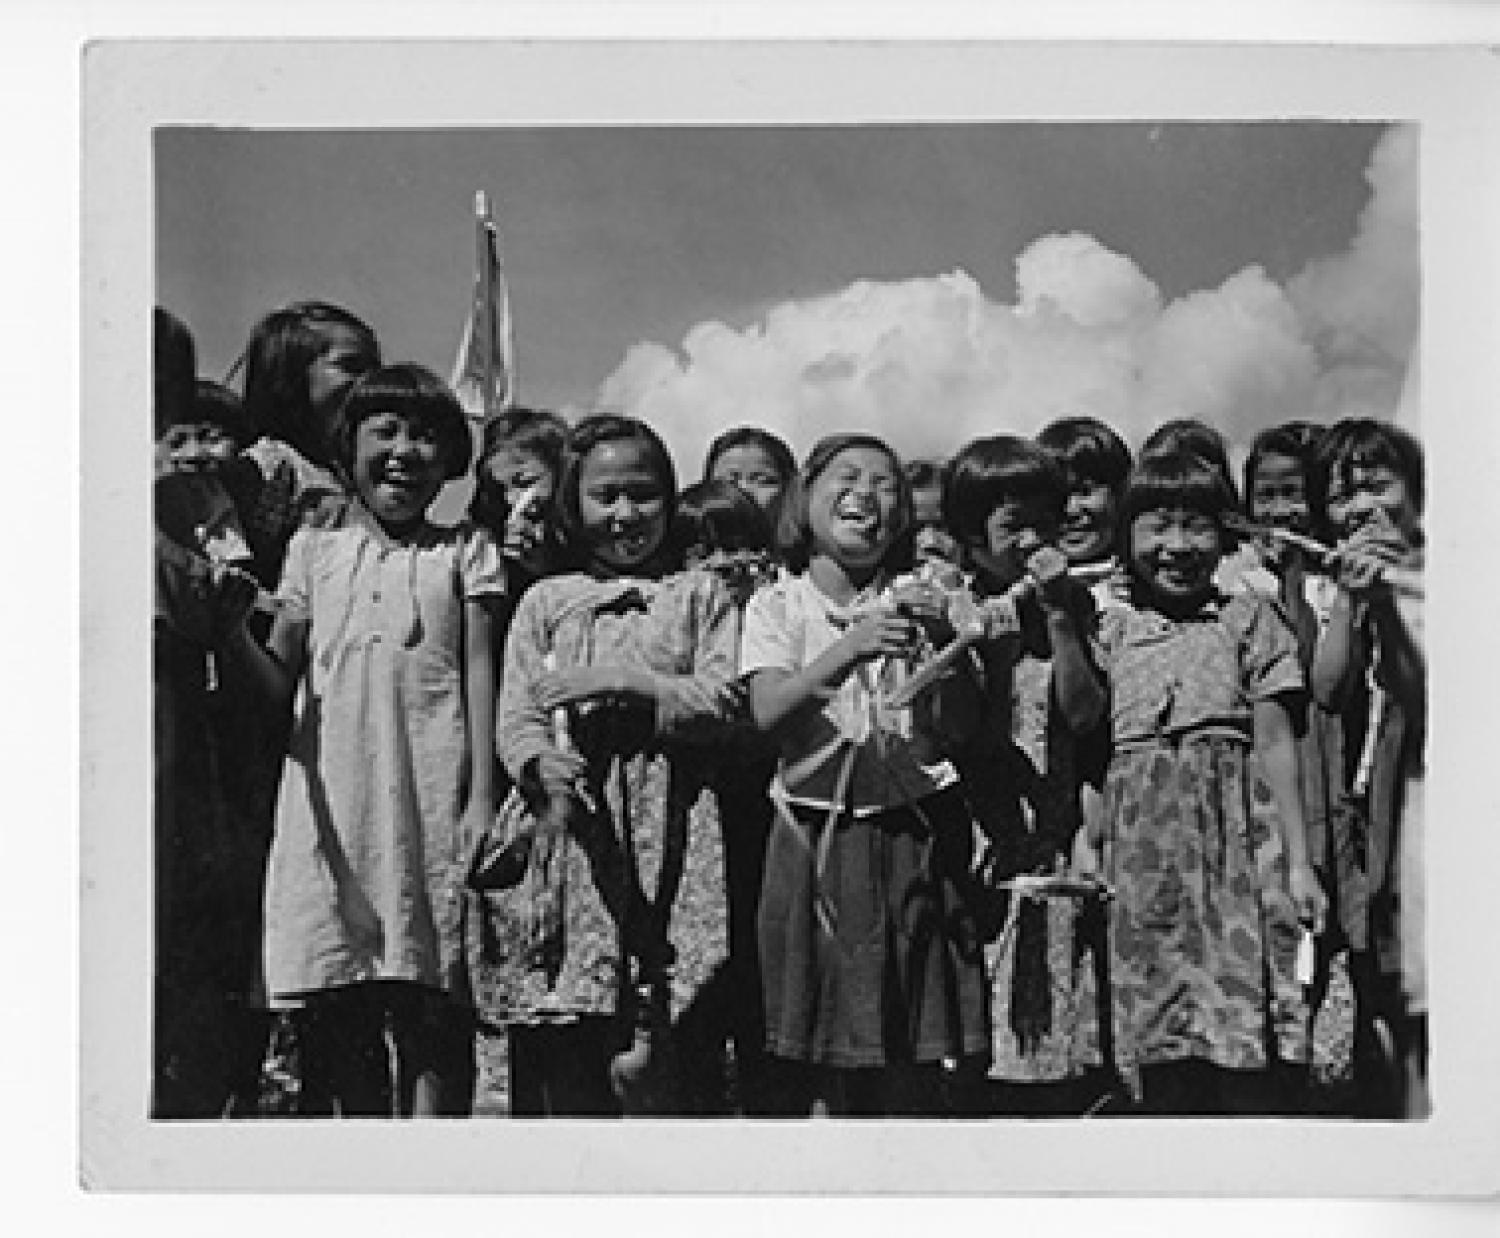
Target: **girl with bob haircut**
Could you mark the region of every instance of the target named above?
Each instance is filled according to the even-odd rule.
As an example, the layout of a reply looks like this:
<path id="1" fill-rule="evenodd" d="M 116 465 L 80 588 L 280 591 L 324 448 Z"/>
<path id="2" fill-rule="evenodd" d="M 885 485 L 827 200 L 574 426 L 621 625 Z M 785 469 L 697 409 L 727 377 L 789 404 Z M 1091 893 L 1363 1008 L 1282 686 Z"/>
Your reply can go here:
<path id="1" fill-rule="evenodd" d="M 352 494 L 292 535 L 277 595 L 280 605 L 263 648 L 241 622 L 231 649 L 270 706 L 294 715 L 283 764 L 265 887 L 264 973 L 267 992 L 297 1050 L 287 1063 L 298 1075 L 292 1098 L 296 1113 L 389 1116 L 465 1115 L 470 1111 L 475 1075 L 473 1007 L 466 958 L 462 891 L 475 849 L 493 823 L 495 754 L 492 613 L 505 591 L 504 570 L 494 540 L 473 527 L 438 528 L 426 516 L 444 482 L 466 471 L 470 448 L 465 415 L 441 379 L 416 365 L 397 365 L 367 373 L 350 393 L 333 439 Z"/>
<path id="2" fill-rule="evenodd" d="M 1118 518 L 1118 505 L 1132 463 L 1130 452 L 1118 435 L 1100 420 L 1085 416 L 1062 417 L 1046 426 L 1034 440 L 1059 464 L 1067 483 L 1067 502 L 1057 547 L 1068 557 L 1070 567 L 1095 588 L 1096 601 L 1106 605 L 1118 590 L 1119 562 L 1114 556 Z"/>
<path id="3" fill-rule="evenodd" d="M 397 364 L 374 370 L 356 383 L 333 422 L 331 439 L 335 461 L 351 476 L 354 465 L 356 435 L 361 424 L 378 413 L 392 414 L 432 434 L 442 466 L 442 481 L 461 479 L 468 471 L 473 449 L 467 418 L 448 385 L 426 368 L 415 364 Z"/>
<path id="4" fill-rule="evenodd" d="M 1305 1006 L 1294 973 L 1300 931 L 1321 932 L 1326 902 L 1308 859 L 1293 727 L 1306 683 L 1294 638 L 1271 600 L 1249 592 L 1226 598 L 1214 581 L 1223 546 L 1223 516 L 1235 508 L 1234 495 L 1218 468 L 1194 453 L 1142 453 L 1122 501 L 1122 548 L 1131 579 L 1130 602 L 1100 615 L 1095 654 L 1108 686 L 1111 750 L 1100 815 L 1081 836 L 1074 863 L 1083 871 L 1099 871 L 1114 890 L 1108 938 L 1115 1064 L 1141 1108 L 1152 1114 L 1280 1113 L 1293 1104 L 1290 1065 L 1306 1061 L 1309 1048 Z M 1079 1024 L 1085 1044 L 1095 1029 Z"/>

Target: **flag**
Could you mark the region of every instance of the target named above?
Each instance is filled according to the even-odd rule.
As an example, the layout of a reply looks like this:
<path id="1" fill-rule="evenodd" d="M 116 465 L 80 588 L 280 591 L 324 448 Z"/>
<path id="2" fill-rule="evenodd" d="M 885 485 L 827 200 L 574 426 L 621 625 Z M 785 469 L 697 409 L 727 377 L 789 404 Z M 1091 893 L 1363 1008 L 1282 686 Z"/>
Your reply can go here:
<path id="1" fill-rule="evenodd" d="M 511 315 L 500 250 L 498 230 L 491 215 L 488 195 L 482 190 L 475 194 L 476 263 L 472 303 L 455 361 L 451 384 L 468 417 L 482 425 L 512 404 L 515 385 Z"/>

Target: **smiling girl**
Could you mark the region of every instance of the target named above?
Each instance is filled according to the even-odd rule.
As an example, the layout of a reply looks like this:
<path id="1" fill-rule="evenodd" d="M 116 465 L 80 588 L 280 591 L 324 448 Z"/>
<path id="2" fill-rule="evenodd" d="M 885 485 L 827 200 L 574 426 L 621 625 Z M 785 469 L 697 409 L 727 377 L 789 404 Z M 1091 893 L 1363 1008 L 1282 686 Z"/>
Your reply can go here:
<path id="1" fill-rule="evenodd" d="M 1420 596 L 1391 587 L 1394 570 L 1418 581 L 1423 562 L 1423 459 L 1420 444 L 1397 426 L 1368 419 L 1350 419 L 1331 426 L 1319 445 L 1315 461 L 1317 480 L 1326 497 L 1326 532 L 1338 541 L 1334 559 L 1335 595 L 1312 662 L 1312 686 L 1317 699 L 1340 717 L 1344 758 L 1343 807 L 1360 822 L 1362 871 L 1347 906 L 1356 1007 L 1356 1078 L 1368 1117 L 1427 1117 L 1427 996 L 1423 816 L 1426 734 L 1426 663 Z"/>
<path id="2" fill-rule="evenodd" d="M 777 811 L 769 842 L 759 914 L 759 940 L 769 1051 L 778 1059 L 785 1113 L 932 1113 L 939 1107 L 940 1061 L 982 1053 L 987 1046 L 980 944 L 962 889 L 971 855 L 971 821 L 948 749 L 969 734 L 978 717 L 978 687 L 963 668 L 911 707 L 891 708 L 884 701 L 909 673 L 926 625 L 946 641 L 935 611 L 898 606 L 890 581 L 911 557 L 912 504 L 908 485 L 895 454 L 878 438 L 851 433 L 821 440 L 784 496 L 777 539 L 791 573 L 750 599 L 741 657 L 756 724 L 779 741 L 780 759 L 771 790 Z"/>
<path id="3" fill-rule="evenodd" d="M 704 994 L 728 957 L 722 845 L 700 753 L 732 713 L 739 616 L 721 580 L 706 572 L 669 573 L 673 557 L 668 535 L 676 500 L 675 473 L 664 446 L 650 427 L 630 418 L 597 414 L 574 425 L 564 445 L 557 495 L 560 552 L 571 570 L 538 581 L 521 599 L 508 634 L 499 710 L 499 754 L 518 791 L 503 818 L 530 858 L 524 879 L 495 899 L 495 1002 L 510 1039 L 511 1112 L 518 1116 L 711 1109 L 718 1045 L 698 1033 Z"/>
<path id="4" fill-rule="evenodd" d="M 469 1111 L 473 1078 L 473 1026 L 462 959 L 460 897 L 469 851 L 492 821 L 494 675 L 491 666 L 490 610 L 505 588 L 498 548 L 479 530 L 434 528 L 425 514 L 445 480 L 463 476 L 472 451 L 463 412 L 441 380 L 419 366 L 399 365 L 373 371 L 356 384 L 330 436 L 331 450 L 353 486 L 341 511 L 293 535 L 278 595 L 280 609 L 264 649 L 241 626 L 234 646 L 268 698 L 297 710 L 282 775 L 265 895 L 265 978 L 272 1005 L 293 1011 L 298 1049 L 295 1112 L 370 1116 L 456 1114 Z"/>
<path id="5" fill-rule="evenodd" d="M 1085 834 L 1076 853 L 1083 868 L 1097 866 L 1116 891 L 1109 932 L 1113 1032 L 1120 1069 L 1146 1113 L 1271 1112 L 1287 1104 L 1281 1063 L 1306 1057 L 1305 1015 L 1293 976 L 1298 923 L 1320 931 L 1326 902 L 1308 861 L 1291 723 L 1305 686 L 1294 637 L 1268 600 L 1248 593 L 1225 598 L 1213 582 L 1224 547 L 1223 520 L 1236 501 L 1220 470 L 1194 453 L 1144 454 L 1127 486 L 1120 513 L 1132 604 L 1102 612 L 1097 653 L 1109 687 L 1112 750 L 1095 837 Z M 1269 791 L 1272 804 L 1256 803 L 1257 777 Z"/>

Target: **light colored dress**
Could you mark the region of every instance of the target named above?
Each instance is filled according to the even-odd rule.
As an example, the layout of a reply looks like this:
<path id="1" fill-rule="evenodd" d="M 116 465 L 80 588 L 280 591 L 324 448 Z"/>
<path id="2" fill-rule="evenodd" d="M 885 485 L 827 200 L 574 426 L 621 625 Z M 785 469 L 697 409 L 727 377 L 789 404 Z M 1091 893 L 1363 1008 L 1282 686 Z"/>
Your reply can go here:
<path id="1" fill-rule="evenodd" d="M 290 543 L 278 597 L 308 617 L 307 660 L 279 795 L 266 890 L 266 980 L 274 1000 L 366 981 L 397 978 L 460 993 L 463 982 L 460 912 L 469 841 L 460 837 L 460 818 L 469 785 L 470 750 L 464 700 L 464 602 L 503 593 L 505 581 L 498 548 L 482 529 L 426 527 L 409 542 L 394 543 L 359 505 L 352 503 L 331 527 L 300 529 Z"/>
<path id="2" fill-rule="evenodd" d="M 657 581 L 638 579 L 597 580 L 581 573 L 543 579 L 522 596 L 507 637 L 497 727 L 498 752 L 511 778 L 519 782 L 528 761 L 555 747 L 552 720 L 533 702 L 532 685 L 551 666 L 644 666 L 660 677 L 656 709 L 633 704 L 576 706 L 568 709 L 568 740 L 589 762 L 588 782 L 596 810 L 573 818 L 562 846 L 561 954 L 546 964 L 528 946 L 538 888 L 530 881 L 488 896 L 491 936 L 485 973 L 485 1014 L 505 1024 L 568 1021 L 584 1015 L 614 1015 L 628 1009 L 631 953 L 626 933 L 640 926 L 641 907 L 629 904 L 632 874 L 653 915 L 661 917 L 674 953 L 668 998 L 675 1019 L 729 957 L 723 848 L 714 800 L 707 792 L 707 747 L 722 736 L 743 699 L 734 687 L 739 631 L 738 612 L 721 580 L 696 570 Z M 535 830 L 530 809 L 516 790 L 501 809 L 499 831 L 512 838 Z"/>

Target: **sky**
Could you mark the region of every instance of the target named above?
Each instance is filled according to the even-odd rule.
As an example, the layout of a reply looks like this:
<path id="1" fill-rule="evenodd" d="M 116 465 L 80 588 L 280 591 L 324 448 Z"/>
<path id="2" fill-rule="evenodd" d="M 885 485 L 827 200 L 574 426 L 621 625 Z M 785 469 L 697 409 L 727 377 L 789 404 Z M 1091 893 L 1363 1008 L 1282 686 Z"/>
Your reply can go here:
<path id="1" fill-rule="evenodd" d="M 627 127 L 321 131 L 158 128 L 155 139 L 158 299 L 193 328 L 205 376 L 228 371 L 259 314 L 307 296 L 343 303 L 373 325 L 389 360 L 416 360 L 448 375 L 463 328 L 473 273 L 473 191 L 485 188 L 495 202 L 515 324 L 519 401 L 569 413 L 604 407 L 645 417 L 663 433 L 688 475 L 717 431 L 750 421 L 780 432 L 801 455 L 822 432 L 873 428 L 905 455 L 945 455 L 980 433 L 1031 433 L 1059 414 L 1086 412 L 1111 422 L 1133 445 L 1169 416 L 1204 416 L 1242 446 L 1260 427 L 1292 417 L 1397 416 L 1420 314 L 1417 130 L 1360 122 L 915 124 L 894 126 Z"/>

